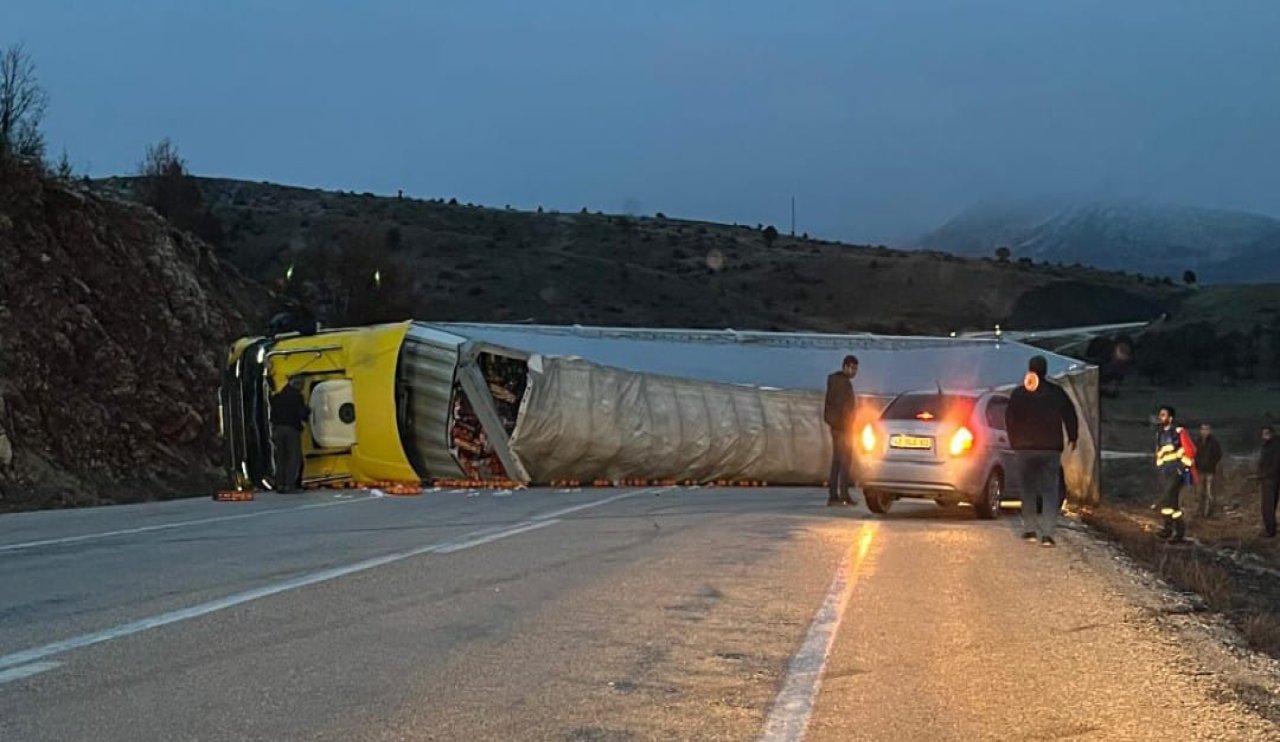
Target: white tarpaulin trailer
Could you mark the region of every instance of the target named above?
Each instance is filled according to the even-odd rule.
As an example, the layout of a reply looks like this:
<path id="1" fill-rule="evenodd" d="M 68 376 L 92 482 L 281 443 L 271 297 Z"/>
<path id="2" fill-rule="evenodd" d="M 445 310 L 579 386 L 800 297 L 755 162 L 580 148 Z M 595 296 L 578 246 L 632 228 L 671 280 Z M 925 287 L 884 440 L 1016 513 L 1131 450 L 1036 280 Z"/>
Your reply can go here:
<path id="1" fill-rule="evenodd" d="M 1067 489 L 1074 499 L 1095 502 L 1099 495 L 1099 413 L 1097 368 L 1020 343 L 994 339 L 601 328 L 415 322 L 406 342 L 406 357 L 414 357 L 413 342 L 451 348 L 445 356 L 432 350 L 431 357 L 457 359 L 456 387 L 466 392 L 488 446 L 508 476 L 532 482 L 620 480 L 766 481 L 772 484 L 818 484 L 827 477 L 831 443 L 821 416 L 826 379 L 848 352 L 861 358 L 856 384 L 862 415 L 872 419 L 897 393 L 926 390 L 965 391 L 1010 388 L 1019 383 L 1033 354 L 1047 356 L 1050 376 L 1064 385 L 1081 418 L 1080 444 L 1063 458 Z M 519 393 L 505 401 L 517 414 L 503 413 L 487 393 L 479 367 L 483 356 L 524 364 Z M 419 460 L 444 461 L 435 428 L 410 437 L 420 442 Z M 423 415 L 423 420 L 443 421 L 442 414 Z M 438 393 L 422 399 L 450 399 Z"/>

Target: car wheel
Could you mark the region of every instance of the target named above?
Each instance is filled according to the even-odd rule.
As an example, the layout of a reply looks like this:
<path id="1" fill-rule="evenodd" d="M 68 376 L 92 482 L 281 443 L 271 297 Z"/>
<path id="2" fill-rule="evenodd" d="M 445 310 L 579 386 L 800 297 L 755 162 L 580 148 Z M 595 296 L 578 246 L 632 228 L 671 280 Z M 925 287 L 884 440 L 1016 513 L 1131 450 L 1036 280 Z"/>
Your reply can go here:
<path id="1" fill-rule="evenodd" d="M 1003 477 L 1000 471 L 994 469 L 989 476 L 985 485 L 981 496 L 975 504 L 975 511 L 980 519 L 995 519 L 999 517 L 1004 493 L 1003 482 Z"/>
<path id="2" fill-rule="evenodd" d="M 864 493 L 868 509 L 873 513 L 880 514 L 886 514 L 889 510 L 893 501 L 890 495 L 882 491 L 872 490 Z"/>

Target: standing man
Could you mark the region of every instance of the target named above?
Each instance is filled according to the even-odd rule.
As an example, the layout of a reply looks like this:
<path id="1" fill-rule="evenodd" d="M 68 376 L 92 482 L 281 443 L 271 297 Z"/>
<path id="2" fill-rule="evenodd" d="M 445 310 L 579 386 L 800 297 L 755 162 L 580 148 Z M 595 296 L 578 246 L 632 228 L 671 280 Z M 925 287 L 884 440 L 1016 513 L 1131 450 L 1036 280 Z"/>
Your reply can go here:
<path id="1" fill-rule="evenodd" d="M 854 476 L 853 467 L 854 430 L 856 414 L 856 396 L 852 382 L 858 371 L 859 362 L 855 355 L 846 355 L 843 361 L 841 370 L 828 375 L 823 419 L 830 428 L 832 444 L 832 460 L 829 478 L 829 491 L 828 506 L 857 504 L 850 498 L 849 491 Z"/>
<path id="2" fill-rule="evenodd" d="M 1074 451 L 1078 437 L 1078 416 L 1070 398 L 1061 387 L 1046 379 L 1047 359 L 1038 355 L 1030 359 L 1023 385 L 1012 392 L 1006 411 L 1006 427 L 1011 447 L 1015 452 L 1021 475 L 1021 516 L 1024 528 L 1022 538 L 1032 543 L 1038 539 L 1043 547 L 1055 546 L 1054 533 L 1061 504 L 1059 473 L 1065 437 Z M 1037 496 L 1042 500 L 1041 512 L 1037 514 Z"/>
<path id="3" fill-rule="evenodd" d="M 275 468 L 274 488 L 280 493 L 288 493 L 300 489 L 303 470 L 301 435 L 310 412 L 300 390 L 301 380 L 294 378 L 281 383 L 279 389 L 269 400 Z"/>
<path id="4" fill-rule="evenodd" d="M 1207 518 L 1212 516 L 1214 508 L 1214 490 L 1217 484 L 1219 466 L 1223 456 L 1222 448 L 1217 438 L 1213 435 L 1210 424 L 1204 422 L 1200 427 L 1200 434 L 1195 457 L 1195 467 L 1199 477 L 1195 489 L 1198 500 L 1197 512 L 1200 517 Z"/>
<path id="5" fill-rule="evenodd" d="M 1262 443 L 1257 473 L 1260 485 L 1264 534 L 1265 538 L 1275 538 L 1277 531 L 1277 505 L 1280 498 L 1280 441 L 1276 438 L 1273 426 L 1267 425 L 1262 428 Z"/>
<path id="6" fill-rule="evenodd" d="M 1195 444 L 1185 429 L 1176 425 L 1176 410 L 1168 405 L 1159 408 L 1158 418 L 1159 427 L 1156 438 L 1156 465 L 1159 476 L 1161 495 L 1161 513 L 1163 517 L 1162 527 L 1157 536 L 1172 543 L 1180 543 L 1184 540 L 1186 527 L 1184 514 L 1180 506 L 1180 495 L 1183 487 L 1196 481 L 1194 464 L 1196 453 Z"/>

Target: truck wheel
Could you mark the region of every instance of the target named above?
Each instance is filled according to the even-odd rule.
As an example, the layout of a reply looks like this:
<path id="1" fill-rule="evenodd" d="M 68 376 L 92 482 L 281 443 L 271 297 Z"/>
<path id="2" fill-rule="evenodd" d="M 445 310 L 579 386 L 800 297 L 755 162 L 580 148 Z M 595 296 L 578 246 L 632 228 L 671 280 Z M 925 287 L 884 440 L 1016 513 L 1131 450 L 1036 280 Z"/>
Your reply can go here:
<path id="1" fill-rule="evenodd" d="M 886 514 L 889 510 L 893 501 L 891 497 L 887 493 L 876 490 L 873 490 L 864 492 L 867 506 L 872 513 L 881 514 Z"/>
<path id="2" fill-rule="evenodd" d="M 1004 485 L 1002 473 L 998 470 L 993 470 L 987 480 L 982 493 L 974 505 L 977 516 L 981 519 L 995 519 L 999 517 L 1001 512 L 1001 504 L 1004 493 Z"/>

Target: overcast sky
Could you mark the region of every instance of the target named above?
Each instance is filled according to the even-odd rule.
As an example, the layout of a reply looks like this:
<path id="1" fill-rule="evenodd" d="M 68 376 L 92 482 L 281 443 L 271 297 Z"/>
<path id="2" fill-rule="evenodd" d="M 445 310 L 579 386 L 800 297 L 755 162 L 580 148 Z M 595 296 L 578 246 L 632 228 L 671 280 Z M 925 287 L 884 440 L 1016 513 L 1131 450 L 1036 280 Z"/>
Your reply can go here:
<path id="1" fill-rule="evenodd" d="M 901 244 L 981 199 L 1058 194 L 1137 197 L 1280 214 L 1280 3 L 1276 0 L 796 0 L 672 0 L 508 0 L 320 2 L 0 0 L 0 46 L 24 40 L 51 98 L 45 128 L 54 157 L 65 145 L 74 163 L 96 176 L 131 171 L 148 143 L 169 135 L 197 173 L 347 190 L 450 197 L 489 205 L 654 213 L 787 227 L 790 196 L 798 200 L 798 230 L 833 238 Z"/>

